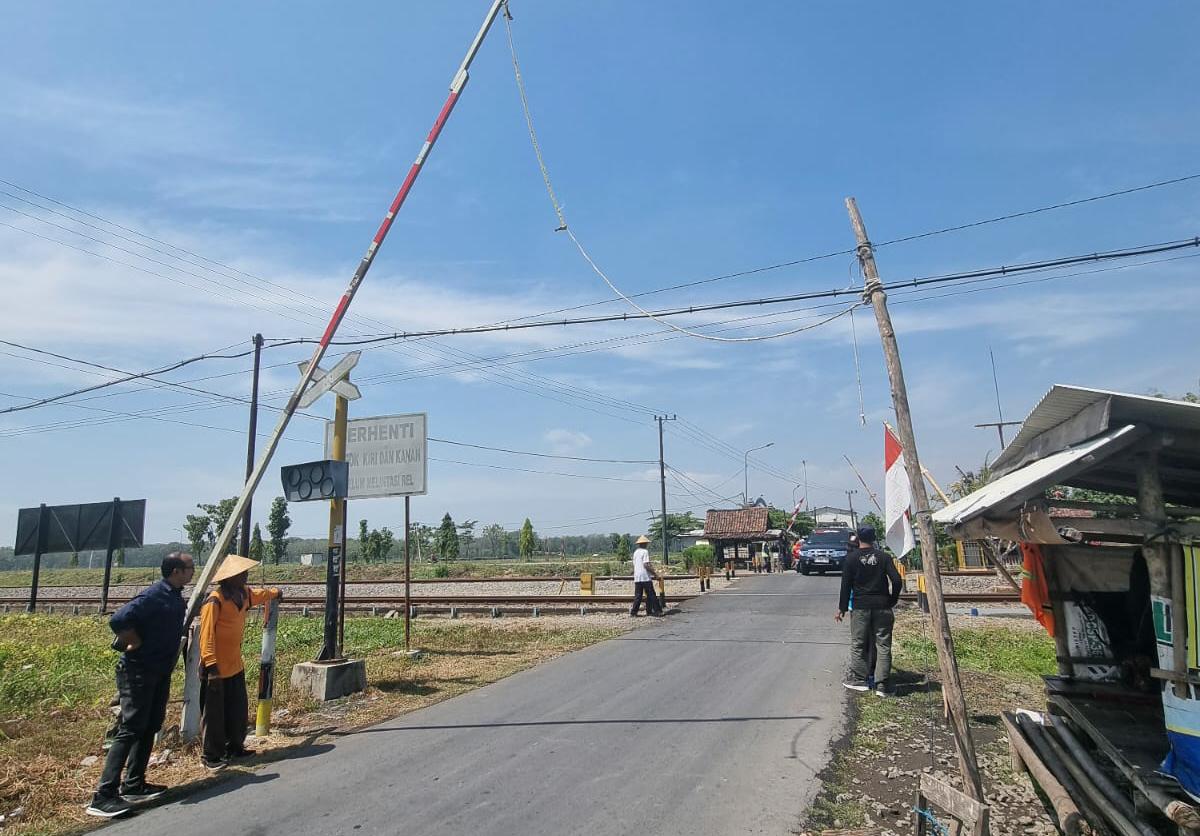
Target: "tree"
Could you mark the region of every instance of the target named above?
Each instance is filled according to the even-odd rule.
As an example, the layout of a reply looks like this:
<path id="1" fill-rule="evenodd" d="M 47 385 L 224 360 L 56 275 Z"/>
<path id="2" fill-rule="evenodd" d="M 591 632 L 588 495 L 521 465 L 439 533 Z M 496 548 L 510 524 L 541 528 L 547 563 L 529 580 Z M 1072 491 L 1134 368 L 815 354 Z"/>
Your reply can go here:
<path id="1" fill-rule="evenodd" d="M 124 548 L 119 548 L 114 552 L 113 563 L 113 567 L 123 567 L 125 560 L 125 552 Z"/>
<path id="2" fill-rule="evenodd" d="M 520 556 L 527 561 L 531 559 L 534 549 L 536 538 L 530 518 L 526 518 L 520 531 L 518 546 Z"/>
<path id="3" fill-rule="evenodd" d="M 609 550 L 615 554 L 619 553 L 619 548 L 621 540 L 621 535 L 616 533 L 609 534 Z"/>
<path id="4" fill-rule="evenodd" d="M 956 466 L 956 471 L 960 474 L 960 479 L 950 484 L 950 496 L 955 500 L 960 499 L 972 493 L 985 485 L 993 479 L 993 473 L 989 459 L 986 455 L 982 464 L 976 471 L 965 471 L 961 468 Z"/>
<path id="5" fill-rule="evenodd" d="M 704 525 L 690 512 L 682 514 L 667 514 L 667 532 L 669 538 L 673 538 Z M 662 544 L 662 515 L 656 515 L 649 525 L 648 534 L 654 543 Z"/>
<path id="6" fill-rule="evenodd" d="M 78 552 L 72 552 L 69 559 L 68 566 L 73 568 L 78 567 L 79 563 Z"/>
<path id="7" fill-rule="evenodd" d="M 287 533 L 292 522 L 287 510 L 287 501 L 281 496 L 274 499 L 270 509 L 268 523 L 268 532 L 271 539 L 271 545 L 272 563 L 279 564 L 285 560 L 287 549 Z"/>
<path id="8" fill-rule="evenodd" d="M 368 548 L 369 533 L 368 526 L 368 521 L 362 518 L 359 522 L 358 549 L 357 556 L 360 561 L 366 562 L 370 562 L 371 558 Z"/>
<path id="9" fill-rule="evenodd" d="M 443 518 L 437 534 L 436 543 L 436 548 L 439 558 L 445 560 L 456 560 L 459 555 L 459 542 L 457 530 L 451 515 L 447 512 Z"/>
<path id="10" fill-rule="evenodd" d="M 621 562 L 626 562 L 630 559 L 631 553 L 631 545 L 628 533 L 620 536 L 615 551 L 618 558 Z"/>
<path id="11" fill-rule="evenodd" d="M 377 538 L 377 550 L 375 556 L 381 562 L 386 562 L 392 550 L 396 544 L 396 539 L 394 534 L 388 527 L 384 526 L 377 532 L 372 532 L 372 536 Z"/>
<path id="12" fill-rule="evenodd" d="M 255 523 L 252 532 L 249 549 L 250 553 L 247 556 L 256 561 L 262 562 L 264 558 L 265 546 L 262 537 L 261 529 L 259 524 Z"/>
<path id="13" fill-rule="evenodd" d="M 458 524 L 458 536 L 463 557 L 470 558 L 470 545 L 475 541 L 475 529 L 478 523 L 478 520 L 468 520 Z"/>
<path id="14" fill-rule="evenodd" d="M 415 552 L 418 559 L 430 559 L 435 550 L 435 531 L 430 526 L 413 520 L 410 527 L 410 536 L 413 542 Z"/>
<path id="15" fill-rule="evenodd" d="M 483 529 L 483 535 L 488 541 L 490 548 L 490 554 L 494 557 L 503 557 L 507 538 L 507 533 L 503 526 L 498 523 L 494 523 Z"/>
<path id="16" fill-rule="evenodd" d="M 878 537 L 883 538 L 886 533 L 886 526 L 885 522 L 879 515 L 874 512 L 868 512 L 860 517 L 860 525 L 865 527 L 868 526 L 874 528 Z"/>
<path id="17" fill-rule="evenodd" d="M 193 554 L 197 561 L 202 561 L 207 550 L 206 545 L 212 540 L 211 529 L 211 521 L 207 514 L 197 515 L 189 514 L 186 518 L 184 530 L 190 544 Z"/>
<path id="18" fill-rule="evenodd" d="M 237 496 L 220 500 L 215 504 L 198 504 L 197 507 L 204 512 L 210 522 L 209 539 L 208 544 L 210 548 L 215 545 L 216 539 L 224 529 L 231 516 L 237 501 Z M 238 539 L 240 523 L 234 528 L 230 544 L 235 543 Z"/>

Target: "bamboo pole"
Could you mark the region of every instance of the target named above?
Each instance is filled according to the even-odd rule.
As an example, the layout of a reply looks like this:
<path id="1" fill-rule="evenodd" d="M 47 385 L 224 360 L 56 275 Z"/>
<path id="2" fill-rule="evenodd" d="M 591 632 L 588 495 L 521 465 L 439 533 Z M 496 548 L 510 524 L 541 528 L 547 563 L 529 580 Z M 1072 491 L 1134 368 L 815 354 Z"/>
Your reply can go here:
<path id="1" fill-rule="evenodd" d="M 1071 796 L 1033 749 L 1013 720 L 1009 713 L 1005 712 L 1002 717 L 1009 739 L 1011 747 L 1021 763 L 1045 794 L 1055 811 L 1061 830 L 1068 836 L 1079 836 L 1083 832 L 1085 821 Z"/>
<path id="2" fill-rule="evenodd" d="M 923 566 L 941 672 L 943 690 L 948 705 L 961 774 L 967 794 L 977 801 L 985 802 L 980 772 L 977 760 L 945 605 L 930 509 L 918 453 L 897 341 L 869 240 L 855 200 L 847 197 L 846 204 L 857 241 L 857 254 L 864 273 L 865 287 L 864 298 L 873 305 L 886 362 L 899 434 L 911 490 L 916 520 L 922 548 Z"/>

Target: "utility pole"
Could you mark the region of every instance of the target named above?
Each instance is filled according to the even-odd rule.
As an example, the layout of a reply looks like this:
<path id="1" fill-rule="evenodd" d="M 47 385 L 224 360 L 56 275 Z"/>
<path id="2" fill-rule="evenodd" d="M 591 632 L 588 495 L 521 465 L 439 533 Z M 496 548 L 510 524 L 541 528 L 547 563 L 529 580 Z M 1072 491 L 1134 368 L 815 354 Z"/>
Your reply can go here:
<path id="1" fill-rule="evenodd" d="M 806 505 L 809 510 L 810 516 L 812 513 L 812 503 L 810 498 L 807 477 L 807 471 L 806 460 L 802 459 L 802 463 L 804 486 L 805 495 L 804 500 Z M 813 516 L 814 524 L 815 522 L 815 516 Z"/>
<path id="2" fill-rule="evenodd" d="M 925 577 L 943 686 L 965 790 L 975 801 L 984 802 L 981 778 L 971 731 L 944 600 L 930 509 L 918 453 L 897 341 L 886 303 L 886 297 L 875 263 L 872 246 L 854 198 L 850 197 L 845 201 L 857 241 L 857 254 L 865 279 L 864 299 L 873 305 L 888 372 L 900 441 L 903 448 L 922 551 L 922 566 Z"/>
<path id="3" fill-rule="evenodd" d="M 853 528 L 857 530 L 857 518 L 853 506 L 852 496 L 858 492 L 853 489 L 845 491 L 848 500 L 849 510 L 851 515 Z"/>
<path id="4" fill-rule="evenodd" d="M 663 548 L 663 566 L 669 565 L 668 530 L 668 523 L 666 498 L 664 448 L 663 421 L 677 421 L 677 415 L 665 416 L 654 415 L 654 419 L 658 425 L 660 478 L 661 504 L 661 517 Z"/>
<path id="5" fill-rule="evenodd" d="M 253 472 L 255 461 L 255 448 L 256 440 L 261 351 L 263 346 L 263 337 L 259 332 L 253 336 L 254 355 L 248 433 L 245 478 L 248 482 Z M 239 540 L 239 555 L 249 558 L 252 508 L 252 495 L 246 500 Z"/>

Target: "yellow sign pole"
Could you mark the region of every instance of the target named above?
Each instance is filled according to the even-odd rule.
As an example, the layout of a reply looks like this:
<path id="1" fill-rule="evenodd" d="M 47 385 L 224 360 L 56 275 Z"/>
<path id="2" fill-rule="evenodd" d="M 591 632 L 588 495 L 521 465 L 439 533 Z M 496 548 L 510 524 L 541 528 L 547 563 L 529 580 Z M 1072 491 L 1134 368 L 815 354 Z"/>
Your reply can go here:
<path id="1" fill-rule="evenodd" d="M 324 632 L 324 645 L 318 660 L 323 661 L 342 658 L 339 637 L 339 620 L 344 562 L 343 548 L 344 538 L 344 499 L 337 498 L 330 500 L 329 529 L 329 544 L 328 548 Z M 348 399 L 338 394 L 335 405 L 332 446 L 330 453 L 330 460 L 342 461 L 346 460 L 346 446 L 348 415 Z"/>

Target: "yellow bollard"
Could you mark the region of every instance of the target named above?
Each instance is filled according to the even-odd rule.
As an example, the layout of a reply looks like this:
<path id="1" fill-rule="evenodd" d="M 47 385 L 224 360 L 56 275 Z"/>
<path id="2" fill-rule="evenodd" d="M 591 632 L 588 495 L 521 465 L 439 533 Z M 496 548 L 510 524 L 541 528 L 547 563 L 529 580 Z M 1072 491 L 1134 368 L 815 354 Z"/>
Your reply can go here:
<path id="1" fill-rule="evenodd" d="M 594 577 L 593 573 L 587 572 L 582 572 L 580 575 L 580 595 L 594 595 Z"/>

